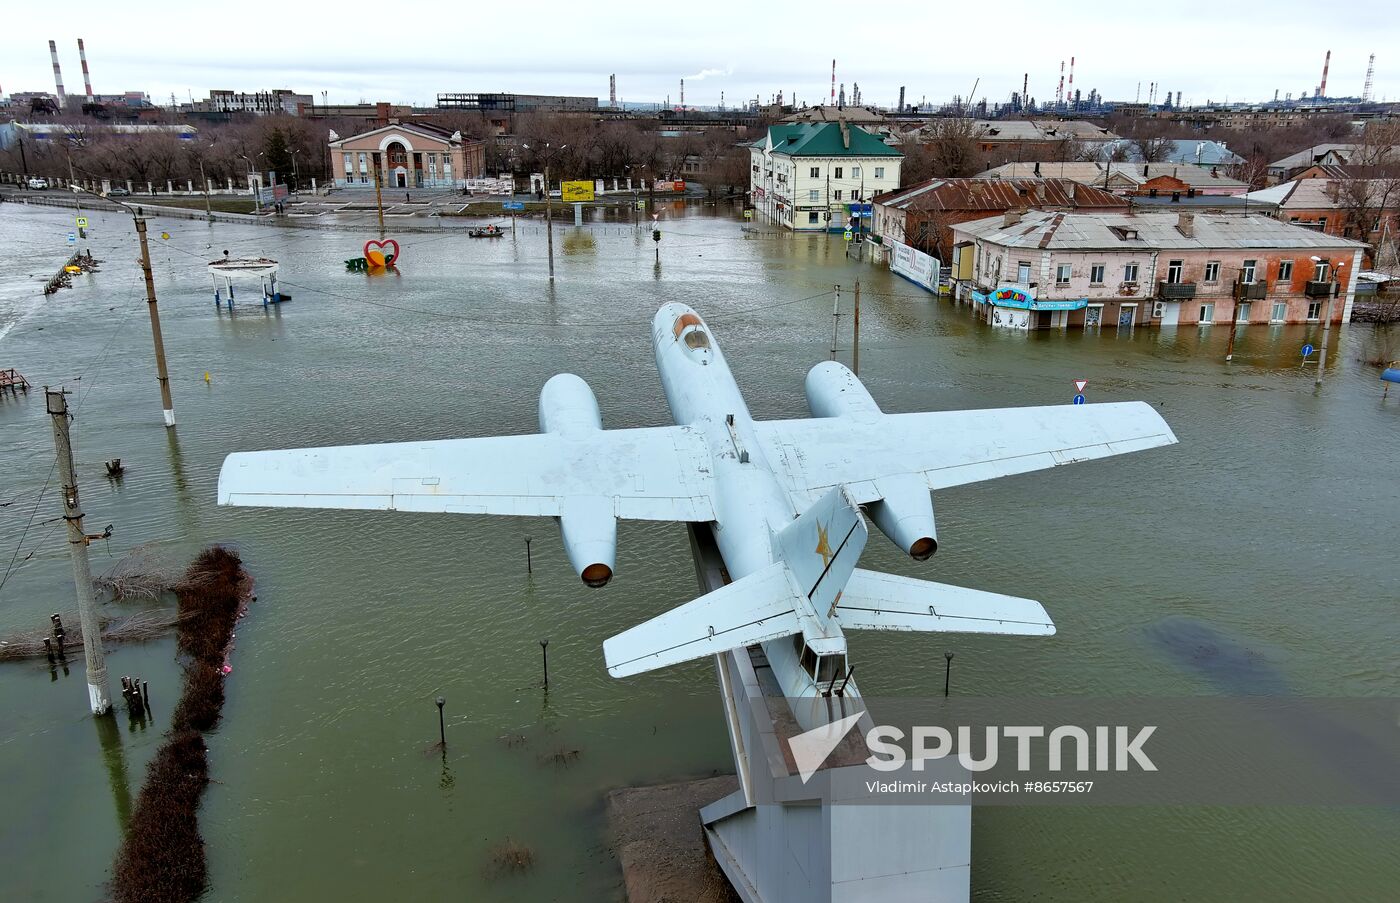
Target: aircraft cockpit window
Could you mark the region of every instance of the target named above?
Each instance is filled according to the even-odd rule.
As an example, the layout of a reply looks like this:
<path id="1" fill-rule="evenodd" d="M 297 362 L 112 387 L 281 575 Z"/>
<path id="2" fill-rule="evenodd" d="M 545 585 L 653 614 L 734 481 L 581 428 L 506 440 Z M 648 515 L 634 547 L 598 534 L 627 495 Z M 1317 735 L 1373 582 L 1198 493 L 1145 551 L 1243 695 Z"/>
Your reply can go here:
<path id="1" fill-rule="evenodd" d="M 707 349 L 711 346 L 708 336 L 702 329 L 697 328 L 692 330 L 684 336 L 684 340 L 687 346 L 692 349 Z"/>
<path id="2" fill-rule="evenodd" d="M 841 654 L 834 654 L 820 657 L 818 661 L 818 671 L 816 679 L 818 683 L 826 683 L 840 679 L 845 674 L 845 656 Z"/>

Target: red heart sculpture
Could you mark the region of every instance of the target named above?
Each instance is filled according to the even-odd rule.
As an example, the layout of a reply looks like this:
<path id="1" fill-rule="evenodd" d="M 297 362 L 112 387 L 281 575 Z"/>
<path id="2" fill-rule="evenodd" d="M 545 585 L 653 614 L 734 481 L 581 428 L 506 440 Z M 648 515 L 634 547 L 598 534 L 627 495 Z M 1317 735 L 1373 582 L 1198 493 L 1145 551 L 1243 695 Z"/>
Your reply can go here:
<path id="1" fill-rule="evenodd" d="M 363 249 L 363 255 L 370 264 L 376 266 L 391 266 L 398 260 L 400 252 L 399 244 L 391 238 L 386 240 L 371 240 L 366 242 Z M 380 250 L 372 256 L 371 247 L 376 247 Z M 387 249 L 392 245 L 392 252 L 388 254 L 384 253 Z"/>

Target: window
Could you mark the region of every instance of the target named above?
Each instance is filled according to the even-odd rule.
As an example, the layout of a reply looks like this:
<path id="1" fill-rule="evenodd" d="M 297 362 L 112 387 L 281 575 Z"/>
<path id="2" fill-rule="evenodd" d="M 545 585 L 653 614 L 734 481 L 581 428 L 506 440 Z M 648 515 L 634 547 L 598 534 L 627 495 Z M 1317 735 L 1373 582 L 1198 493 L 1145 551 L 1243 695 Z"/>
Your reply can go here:
<path id="1" fill-rule="evenodd" d="M 1023 284 L 1030 284 L 1031 265 L 1029 262 L 1019 261 L 1017 267 L 1017 282 Z"/>
<path id="2" fill-rule="evenodd" d="M 884 178 L 884 167 L 874 167 L 874 178 L 879 179 Z"/>
<path id="3" fill-rule="evenodd" d="M 1139 265 L 1136 263 L 1131 263 L 1124 266 L 1123 282 L 1137 282 L 1139 275 Z"/>
<path id="4" fill-rule="evenodd" d="M 852 166 L 852 173 L 851 177 L 854 179 L 857 179 L 861 177 L 861 170 L 859 166 Z"/>
<path id="5" fill-rule="evenodd" d="M 810 167 L 809 174 L 810 178 L 819 178 L 820 174 L 820 167 L 814 167 Z"/>
<path id="6" fill-rule="evenodd" d="M 1199 316 L 1199 321 L 1201 325 L 1209 325 L 1213 323 L 1214 315 L 1214 303 L 1204 303 L 1200 305 Z"/>
<path id="7" fill-rule="evenodd" d="M 1183 267 L 1183 260 L 1171 260 L 1168 264 L 1166 281 L 1170 284 L 1178 284 L 1182 281 Z"/>
<path id="8" fill-rule="evenodd" d="M 352 155 L 346 152 L 343 156 L 345 175 L 346 181 L 351 181 L 353 176 L 353 168 Z"/>
<path id="9" fill-rule="evenodd" d="M 1319 231 L 1325 232 L 1327 221 L 1327 217 L 1320 217 L 1317 222 Z"/>
<path id="10" fill-rule="evenodd" d="M 1213 283 L 1218 282 L 1220 270 L 1220 261 L 1208 261 L 1204 271 L 1204 282 L 1209 283 Z"/>
<path id="11" fill-rule="evenodd" d="M 833 199 L 837 201 L 841 201 L 843 193 L 839 188 L 833 192 Z"/>
<path id="12" fill-rule="evenodd" d="M 1256 261 L 1252 259 L 1242 261 L 1240 276 L 1240 281 L 1245 284 L 1254 284 L 1256 276 Z"/>
<path id="13" fill-rule="evenodd" d="M 837 179 L 843 178 L 843 167 L 835 167 L 833 177 Z"/>
<path id="14" fill-rule="evenodd" d="M 1328 262 L 1318 262 L 1315 266 L 1314 281 L 1319 282 L 1324 282 L 1328 280 L 1330 270 L 1330 266 Z"/>
<path id="15" fill-rule="evenodd" d="M 1100 263 L 1091 266 L 1091 283 L 1095 285 L 1102 285 L 1104 280 L 1105 272 L 1105 265 Z"/>
<path id="16" fill-rule="evenodd" d="M 1279 262 L 1278 277 L 1279 282 L 1288 282 L 1292 280 L 1293 260 L 1284 260 Z"/>
<path id="17" fill-rule="evenodd" d="M 813 189 L 809 191 L 809 200 L 814 201 L 819 200 L 819 190 Z"/>
<path id="18" fill-rule="evenodd" d="M 1247 301 L 1242 301 L 1237 304 L 1236 311 L 1236 323 L 1241 324 L 1247 324 L 1249 320 L 1251 306 L 1251 302 Z"/>
<path id="19" fill-rule="evenodd" d="M 1059 264 L 1057 268 L 1056 282 L 1061 285 L 1070 283 L 1072 268 L 1070 264 Z"/>
<path id="20" fill-rule="evenodd" d="M 1284 302 L 1274 302 L 1272 306 L 1270 323 L 1283 323 L 1287 318 L 1287 304 Z"/>
<path id="21" fill-rule="evenodd" d="M 1322 302 L 1314 300 L 1308 303 L 1307 319 L 1310 321 L 1316 321 L 1320 319 L 1321 307 Z"/>

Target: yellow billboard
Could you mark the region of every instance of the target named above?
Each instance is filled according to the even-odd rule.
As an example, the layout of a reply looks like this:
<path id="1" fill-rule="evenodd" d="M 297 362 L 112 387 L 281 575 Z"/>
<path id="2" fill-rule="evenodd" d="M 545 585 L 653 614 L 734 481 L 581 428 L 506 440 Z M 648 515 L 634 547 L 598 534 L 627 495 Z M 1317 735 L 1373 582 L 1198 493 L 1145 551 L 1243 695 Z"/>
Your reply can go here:
<path id="1" fill-rule="evenodd" d="M 582 202 L 595 200 L 594 181 L 562 181 L 561 186 L 561 197 L 564 202 Z"/>

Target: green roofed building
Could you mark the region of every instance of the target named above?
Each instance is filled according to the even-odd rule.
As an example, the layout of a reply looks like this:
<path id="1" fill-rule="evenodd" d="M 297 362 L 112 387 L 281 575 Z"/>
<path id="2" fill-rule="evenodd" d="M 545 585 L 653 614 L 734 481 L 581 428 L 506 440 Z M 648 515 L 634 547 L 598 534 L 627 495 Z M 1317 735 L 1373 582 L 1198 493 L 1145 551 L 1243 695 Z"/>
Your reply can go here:
<path id="1" fill-rule="evenodd" d="M 885 143 L 880 136 L 840 120 L 833 122 L 790 123 L 771 126 L 763 138 L 751 144 L 751 199 L 760 216 L 796 231 L 841 231 L 850 226 L 870 231 L 871 197 L 899 187 L 903 153 Z"/>

